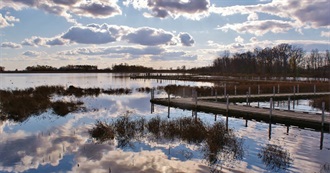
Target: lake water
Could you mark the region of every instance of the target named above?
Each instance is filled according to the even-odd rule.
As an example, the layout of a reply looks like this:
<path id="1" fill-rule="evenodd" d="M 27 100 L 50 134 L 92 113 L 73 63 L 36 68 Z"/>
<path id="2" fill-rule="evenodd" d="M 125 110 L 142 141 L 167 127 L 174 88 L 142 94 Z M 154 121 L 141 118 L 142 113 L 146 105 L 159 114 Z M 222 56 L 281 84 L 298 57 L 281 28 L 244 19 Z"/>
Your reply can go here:
<path id="1" fill-rule="evenodd" d="M 129 116 L 133 118 L 143 117 L 148 120 L 156 116 L 168 121 L 182 117 L 192 117 L 192 111 L 170 108 L 170 115 L 168 119 L 168 107 L 154 105 L 154 113 L 151 113 L 150 94 L 145 92 L 137 92 L 135 88 L 164 86 L 171 84 L 197 86 L 213 86 L 213 83 L 171 81 L 149 80 L 131 80 L 127 77 L 116 74 L 0 74 L 0 89 L 21 89 L 45 85 L 61 85 L 67 87 L 71 85 L 83 88 L 91 87 L 110 88 L 131 88 L 133 93 L 125 95 L 111 95 L 101 94 L 96 97 L 91 96 L 78 98 L 70 97 L 56 97 L 52 99 L 81 100 L 87 110 L 71 113 L 63 117 L 55 115 L 51 111 L 47 111 L 37 116 L 32 116 L 22 123 L 5 120 L 0 120 L 0 172 L 207 172 L 218 170 L 225 172 L 330 172 L 330 134 L 326 131 L 321 142 L 321 132 L 276 124 L 272 124 L 269 134 L 269 124 L 261 122 L 233 118 L 229 118 L 228 126 L 233 132 L 237 138 L 242 140 L 242 147 L 244 151 L 242 158 L 230 160 L 222 160 L 213 166 L 208 162 L 202 149 L 203 144 L 197 145 L 177 139 L 169 141 L 164 139 L 154 139 L 146 137 L 139 140 L 134 140 L 128 145 L 121 147 L 117 145 L 116 140 L 100 143 L 91 138 L 88 132 L 94 125 L 97 120 L 111 122 L 130 111 Z M 278 167 L 272 162 L 263 160 L 261 156 L 262 150 L 267 146 L 275 146 L 286 152 L 290 158 L 288 164 L 283 167 Z M 199 112 L 197 116 L 206 123 L 211 125 L 215 123 L 215 115 Z M 299 109 L 319 112 L 309 106 L 308 100 L 302 100 Z M 156 91 L 156 97 L 166 97 L 164 91 Z M 225 121 L 226 117 L 218 115 L 216 121 Z"/>

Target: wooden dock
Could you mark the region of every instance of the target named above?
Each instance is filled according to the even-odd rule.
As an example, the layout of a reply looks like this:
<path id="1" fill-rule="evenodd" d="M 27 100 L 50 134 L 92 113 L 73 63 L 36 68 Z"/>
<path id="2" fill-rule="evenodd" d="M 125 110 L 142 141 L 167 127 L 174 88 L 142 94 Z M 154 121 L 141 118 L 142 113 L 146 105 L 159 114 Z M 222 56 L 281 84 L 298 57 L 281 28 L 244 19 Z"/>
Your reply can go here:
<path id="1" fill-rule="evenodd" d="M 297 112 L 293 110 L 284 110 L 265 108 L 254 107 L 243 105 L 237 105 L 233 103 L 225 104 L 227 103 L 210 101 L 210 99 L 214 99 L 214 97 L 201 97 L 203 98 L 198 98 L 197 103 L 191 98 L 170 98 L 170 100 L 167 98 L 159 98 L 151 99 L 151 103 L 156 104 L 190 110 L 206 112 L 209 113 L 226 115 L 232 117 L 242 117 L 249 120 L 253 119 L 259 121 L 286 124 L 284 125 L 291 126 L 289 125 L 298 126 L 304 128 L 311 128 L 317 130 L 322 130 L 322 114 L 313 114 L 305 112 Z M 330 116 L 325 114 L 324 119 L 323 130 L 329 131 L 330 125 Z M 274 97 L 274 94 L 265 94 L 263 95 L 258 95 L 258 97 Z M 314 93 L 295 93 L 299 96 L 308 95 L 314 95 Z M 315 93 L 315 95 L 330 95 L 330 91 L 325 93 Z M 277 94 L 278 97 L 287 97 L 292 95 L 284 94 Z M 246 98 L 246 96 L 231 96 L 234 98 Z M 251 94 L 251 98 L 257 96 Z M 270 111 L 271 112 L 271 119 L 270 116 Z M 218 98 L 221 99 L 221 97 Z"/>

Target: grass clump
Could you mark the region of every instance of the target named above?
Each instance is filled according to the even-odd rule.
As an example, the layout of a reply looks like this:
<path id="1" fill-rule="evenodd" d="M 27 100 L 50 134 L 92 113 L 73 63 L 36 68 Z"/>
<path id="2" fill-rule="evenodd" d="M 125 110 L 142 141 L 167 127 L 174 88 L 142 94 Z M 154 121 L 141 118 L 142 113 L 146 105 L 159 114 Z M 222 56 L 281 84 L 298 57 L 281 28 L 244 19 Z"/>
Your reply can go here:
<path id="1" fill-rule="evenodd" d="M 83 102 L 69 102 L 61 101 L 58 101 L 51 103 L 51 107 L 52 107 L 54 113 L 61 116 L 64 116 L 71 112 L 73 112 L 79 109 L 81 107 L 79 106 L 83 104 Z"/>
<path id="2" fill-rule="evenodd" d="M 93 128 L 88 131 L 91 137 L 96 139 L 101 143 L 102 143 L 110 139 L 114 139 L 115 135 L 115 131 L 113 126 L 104 122 L 102 122 L 98 120 L 95 124 Z"/>
<path id="3" fill-rule="evenodd" d="M 260 153 L 258 153 L 258 157 L 262 159 L 263 162 L 266 166 L 268 168 L 271 170 L 278 171 L 282 169 L 285 169 L 289 166 L 292 161 L 292 160 L 289 153 L 280 146 L 271 144 L 267 144 L 266 146 L 261 149 Z"/>

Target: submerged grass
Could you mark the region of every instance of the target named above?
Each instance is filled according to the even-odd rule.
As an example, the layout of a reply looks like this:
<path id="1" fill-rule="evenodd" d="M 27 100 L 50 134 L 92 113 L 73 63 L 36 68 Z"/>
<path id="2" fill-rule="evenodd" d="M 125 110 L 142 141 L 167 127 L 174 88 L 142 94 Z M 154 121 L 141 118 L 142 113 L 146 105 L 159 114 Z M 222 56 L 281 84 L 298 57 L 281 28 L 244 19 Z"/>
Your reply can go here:
<path id="1" fill-rule="evenodd" d="M 283 149 L 281 146 L 270 144 L 268 144 L 262 148 L 259 154 L 258 152 L 258 157 L 262 159 L 262 160 L 266 166 L 268 168 L 271 170 L 278 171 L 282 169 L 285 170 L 288 166 L 289 168 L 290 163 L 293 161 L 289 154 L 287 150 Z"/>
<path id="2" fill-rule="evenodd" d="M 96 88 L 84 88 L 76 87 L 71 85 L 67 88 L 60 86 L 40 86 L 33 88 L 10 90 L 0 90 L 0 119 L 4 120 L 8 119 L 13 120 L 17 122 L 23 122 L 28 118 L 33 115 L 38 115 L 46 111 L 47 109 L 52 108 L 54 113 L 61 116 L 65 116 L 69 113 L 80 109 L 83 104 L 82 102 L 67 102 L 61 101 L 51 102 L 51 98 L 56 95 L 61 96 L 73 96 L 78 98 L 87 96 L 96 97 L 102 94 L 114 95 L 131 94 L 132 90 L 128 88 L 115 88 L 117 89 L 110 88 L 106 89 Z M 136 91 L 141 92 L 150 92 L 151 88 L 146 87 L 144 88 L 137 88 Z"/>
<path id="3" fill-rule="evenodd" d="M 143 118 L 137 119 L 131 119 L 129 116 L 125 115 L 120 117 L 111 123 L 108 123 L 97 121 L 93 128 L 89 130 L 90 136 L 101 143 L 110 140 L 116 139 L 118 142 L 118 147 L 124 147 L 128 145 L 133 146 L 131 141 L 135 141 L 142 137 L 144 139 L 150 136 L 157 140 L 165 139 L 171 141 L 176 139 L 191 144 L 195 144 L 202 147 L 202 152 L 203 150 L 205 158 L 209 163 L 211 165 L 218 165 L 230 160 L 241 159 L 243 156 L 243 141 L 235 136 L 232 130 L 227 130 L 223 122 L 218 122 L 212 125 L 208 125 L 204 123 L 198 118 L 196 119 L 187 117 L 170 120 L 162 119 L 158 116 L 154 117 L 147 121 Z M 106 129 L 102 131 L 99 129 Z M 111 132 L 112 135 L 107 134 Z M 106 133 L 103 135 L 100 133 Z M 106 139 L 107 135 L 109 139 Z"/>

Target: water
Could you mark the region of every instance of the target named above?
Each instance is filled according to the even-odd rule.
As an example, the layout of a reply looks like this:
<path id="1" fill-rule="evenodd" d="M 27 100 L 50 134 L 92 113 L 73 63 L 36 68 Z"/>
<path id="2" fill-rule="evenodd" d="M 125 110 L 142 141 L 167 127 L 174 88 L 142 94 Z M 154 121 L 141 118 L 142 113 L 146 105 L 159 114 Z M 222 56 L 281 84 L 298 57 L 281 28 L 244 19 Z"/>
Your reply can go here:
<path id="1" fill-rule="evenodd" d="M 212 83 L 168 81 L 146 80 L 131 80 L 126 77 L 116 77 L 112 74 L 1 74 L 0 89 L 9 89 L 33 87 L 43 85 L 52 85 L 73 86 L 85 88 L 89 87 L 112 88 L 132 88 L 134 93 L 127 95 L 113 95 L 101 94 L 97 97 L 87 97 L 77 98 L 65 96 L 52 99 L 77 99 L 84 102 L 87 111 L 74 112 L 62 117 L 53 114 L 50 110 L 38 116 L 32 116 L 22 123 L 5 120 L 0 122 L 0 172 L 111 172 L 169 172 L 209 172 L 213 168 L 221 169 L 225 172 L 232 172 L 236 171 L 247 172 L 329 172 L 330 156 L 330 134 L 326 132 L 323 136 L 323 140 L 321 144 L 321 132 L 276 124 L 270 126 L 266 123 L 233 118 L 229 118 L 228 127 L 233 130 L 237 138 L 243 140 L 244 156 L 240 159 L 224 161 L 216 165 L 210 165 L 204 157 L 201 145 L 190 144 L 180 140 L 169 141 L 162 139 L 157 140 L 147 137 L 140 140 L 132 140 L 131 146 L 117 147 L 116 141 L 110 141 L 100 144 L 90 137 L 88 130 L 92 128 L 97 120 L 111 122 L 129 111 L 131 118 L 144 117 L 148 120 L 158 115 L 163 119 L 167 119 L 169 108 L 155 105 L 153 113 L 151 115 L 150 93 L 134 91 L 135 88 L 165 86 L 169 84 L 205 86 L 212 86 Z M 269 144 L 278 146 L 290 156 L 289 164 L 283 168 L 272 169 L 272 165 L 262 161 L 260 153 Z M 175 119 L 181 117 L 192 117 L 192 111 L 170 108 L 170 119 Z M 199 112 L 198 117 L 208 124 L 214 124 L 214 115 L 205 113 Z M 305 99 L 298 108 L 304 110 L 315 110 L 308 106 Z M 156 91 L 156 97 L 167 97 L 162 91 Z M 225 121 L 226 117 L 218 115 L 216 121 Z"/>

